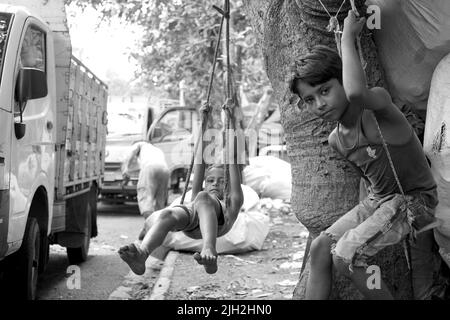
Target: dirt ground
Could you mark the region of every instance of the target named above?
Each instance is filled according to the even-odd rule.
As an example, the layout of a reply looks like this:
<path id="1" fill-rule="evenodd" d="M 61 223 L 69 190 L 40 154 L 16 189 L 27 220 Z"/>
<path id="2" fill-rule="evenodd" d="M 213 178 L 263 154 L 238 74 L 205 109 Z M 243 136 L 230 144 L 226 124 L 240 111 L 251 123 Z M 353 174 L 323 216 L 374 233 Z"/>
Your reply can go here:
<path id="1" fill-rule="evenodd" d="M 215 275 L 209 275 L 204 272 L 203 267 L 196 264 L 190 252 L 180 253 L 176 261 L 170 287 L 165 297 L 168 301 L 182 299 L 188 300 L 227 299 L 240 299 L 283 300 L 292 298 L 292 294 L 299 277 L 308 233 L 305 227 L 299 223 L 296 217 L 290 210 L 290 205 L 283 203 L 283 210 L 278 210 L 270 199 L 260 199 L 260 210 L 270 217 L 270 231 L 265 240 L 262 250 L 233 255 L 229 254 L 219 255 L 218 261 L 219 269 Z"/>

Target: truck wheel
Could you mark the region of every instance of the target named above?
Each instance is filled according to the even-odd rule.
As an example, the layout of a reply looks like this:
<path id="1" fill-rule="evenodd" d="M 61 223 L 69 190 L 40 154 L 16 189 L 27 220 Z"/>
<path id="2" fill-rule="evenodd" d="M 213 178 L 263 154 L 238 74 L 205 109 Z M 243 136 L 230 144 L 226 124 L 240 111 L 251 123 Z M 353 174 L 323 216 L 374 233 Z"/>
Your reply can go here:
<path id="1" fill-rule="evenodd" d="M 44 273 L 48 264 L 49 258 L 49 253 L 50 249 L 49 240 L 46 234 L 44 234 L 41 239 L 40 250 L 39 272 L 39 274 L 40 274 Z"/>
<path id="2" fill-rule="evenodd" d="M 78 264 L 86 261 L 87 260 L 90 243 L 91 233 L 91 207 L 89 203 L 87 203 L 86 216 L 86 222 L 84 230 L 84 234 L 83 245 L 77 248 L 67 248 L 67 252 L 68 258 L 70 264 Z"/>
<path id="3" fill-rule="evenodd" d="M 39 266 L 40 246 L 41 242 L 39 226 L 35 218 L 28 218 L 23 241 L 20 249 L 17 254 L 17 267 L 15 270 L 15 274 L 17 283 L 14 285 L 19 297 L 29 300 L 36 300 L 36 292 Z"/>

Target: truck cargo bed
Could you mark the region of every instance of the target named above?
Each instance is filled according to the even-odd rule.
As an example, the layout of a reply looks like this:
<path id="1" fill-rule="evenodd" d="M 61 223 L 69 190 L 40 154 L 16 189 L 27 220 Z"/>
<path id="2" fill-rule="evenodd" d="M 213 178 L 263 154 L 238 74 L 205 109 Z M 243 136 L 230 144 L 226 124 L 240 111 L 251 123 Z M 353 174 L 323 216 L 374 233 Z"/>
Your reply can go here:
<path id="1" fill-rule="evenodd" d="M 72 56 L 70 62 L 70 71 L 59 75 L 64 79 L 68 94 L 59 98 L 62 103 L 58 104 L 59 125 L 57 143 L 59 147 L 57 159 L 59 159 L 57 181 L 57 197 L 70 197 L 88 190 L 94 180 L 99 186 L 104 170 L 104 157 L 107 115 L 106 109 L 107 101 L 107 86 L 77 59 Z M 64 68 L 59 68 L 59 72 L 64 72 Z"/>

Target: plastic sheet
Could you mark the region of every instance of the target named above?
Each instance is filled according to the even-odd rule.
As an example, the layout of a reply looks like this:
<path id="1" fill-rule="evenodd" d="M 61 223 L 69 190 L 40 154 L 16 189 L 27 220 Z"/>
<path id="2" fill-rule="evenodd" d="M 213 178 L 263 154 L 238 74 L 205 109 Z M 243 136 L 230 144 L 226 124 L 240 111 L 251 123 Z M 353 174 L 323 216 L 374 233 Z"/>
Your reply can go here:
<path id="1" fill-rule="evenodd" d="M 398 0 L 368 0 L 365 5 L 377 5 L 381 10 L 381 28 L 374 30 L 375 41 L 378 49 L 379 59 L 384 70 L 391 94 L 395 99 L 412 104 L 417 109 L 425 110 L 433 71 L 438 63 L 450 50 L 450 0 L 410 0 L 406 1 Z"/>

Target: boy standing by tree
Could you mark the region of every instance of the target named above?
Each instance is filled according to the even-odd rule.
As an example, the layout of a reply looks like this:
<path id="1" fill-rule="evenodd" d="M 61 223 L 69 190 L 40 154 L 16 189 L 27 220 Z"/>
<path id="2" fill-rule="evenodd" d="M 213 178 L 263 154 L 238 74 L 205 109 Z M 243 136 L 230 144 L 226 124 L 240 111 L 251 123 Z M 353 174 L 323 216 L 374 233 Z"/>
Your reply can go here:
<path id="1" fill-rule="evenodd" d="M 299 96 L 304 106 L 311 112 L 324 120 L 337 121 L 337 126 L 329 136 L 329 144 L 339 153 L 353 164 L 370 185 L 370 194 L 353 209 L 343 216 L 313 241 L 311 247 L 311 269 L 306 290 L 306 299 L 328 299 L 331 289 L 333 264 L 340 273 L 351 279 L 360 292 L 368 299 L 393 299 L 383 280 L 379 289 L 368 289 L 367 258 L 373 256 L 382 249 L 399 242 L 416 229 L 423 230 L 432 226 L 434 222 L 434 209 L 438 203 L 436 185 L 418 139 L 405 117 L 393 103 L 389 94 L 385 89 L 378 87 L 367 89 L 365 76 L 355 45 L 355 41 L 365 22 L 364 18 L 357 20 L 354 12 L 350 11 L 344 22 L 344 28 L 342 38 L 342 61 L 336 52 L 324 46 L 316 46 L 301 60 L 301 64 L 296 66 L 296 74 L 291 83 L 291 90 Z M 424 297 L 431 287 L 433 273 L 426 270 L 427 264 L 419 256 L 417 265 L 426 276 L 413 285 L 420 290 L 419 296 Z M 420 220 L 426 220 L 419 228 L 416 223 Z M 405 208 L 406 201 L 411 214 L 407 214 Z M 383 139 L 387 143 L 388 153 L 383 144 Z M 401 195 L 400 184 L 406 196 Z"/>
<path id="2" fill-rule="evenodd" d="M 205 178 L 205 164 L 202 155 L 200 163 L 194 165 L 194 173 L 191 202 L 184 205 L 176 205 L 154 212 L 146 221 L 146 233 L 141 245 L 137 246 L 133 243 L 119 249 L 119 255 L 130 267 L 133 272 L 139 275 L 145 273 L 145 261 L 152 252 L 162 244 L 169 231 L 182 231 L 188 236 L 194 239 L 203 239 L 203 247 L 200 253 L 195 253 L 194 258 L 199 264 L 203 265 L 207 273 L 212 274 L 217 271 L 217 262 L 216 239 L 225 234 L 231 229 L 237 217 L 243 203 L 243 194 L 240 175 L 239 164 L 235 161 L 229 165 L 229 181 L 230 187 L 229 202 L 225 205 L 224 192 L 224 165 L 212 165 L 207 168 Z M 206 188 L 202 190 L 203 180 Z"/>

